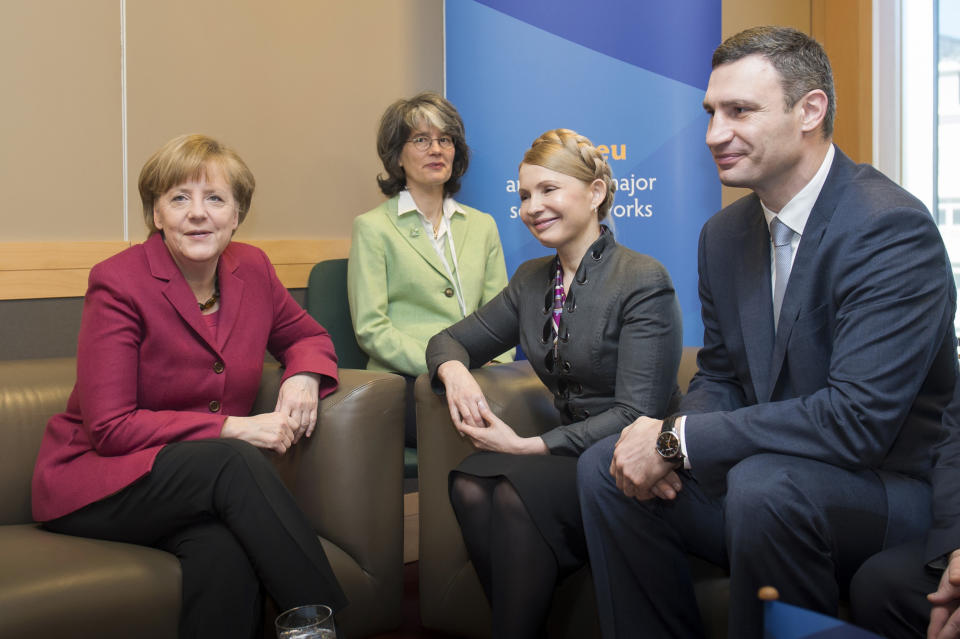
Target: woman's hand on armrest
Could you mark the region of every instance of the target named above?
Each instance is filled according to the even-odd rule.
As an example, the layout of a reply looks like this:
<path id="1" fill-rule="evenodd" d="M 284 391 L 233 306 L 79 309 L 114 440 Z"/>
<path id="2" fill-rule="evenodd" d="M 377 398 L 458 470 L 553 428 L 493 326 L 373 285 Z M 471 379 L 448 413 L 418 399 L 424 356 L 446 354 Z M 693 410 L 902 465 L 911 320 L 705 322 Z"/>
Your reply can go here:
<path id="1" fill-rule="evenodd" d="M 448 406 L 453 423 L 460 433 L 464 435 L 462 425 L 466 425 L 478 428 L 486 426 L 480 412 L 487 407 L 486 400 L 481 389 L 471 373 L 460 361 L 450 360 L 440 365 L 437 369 L 437 376 L 444 385 Z"/>
<path id="2" fill-rule="evenodd" d="M 275 410 L 290 417 L 295 425 L 296 430 L 294 444 L 304 435 L 309 438 L 314 430 L 317 420 L 319 397 L 320 375 L 313 373 L 306 372 L 293 375 L 286 379 L 281 385 Z"/>
<path id="3" fill-rule="evenodd" d="M 233 438 L 242 440 L 252 444 L 258 448 L 269 449 L 281 454 L 285 453 L 293 444 L 296 440 L 299 426 L 290 416 L 277 411 L 246 417 L 231 416 L 225 420 L 220 434 L 220 438 Z"/>

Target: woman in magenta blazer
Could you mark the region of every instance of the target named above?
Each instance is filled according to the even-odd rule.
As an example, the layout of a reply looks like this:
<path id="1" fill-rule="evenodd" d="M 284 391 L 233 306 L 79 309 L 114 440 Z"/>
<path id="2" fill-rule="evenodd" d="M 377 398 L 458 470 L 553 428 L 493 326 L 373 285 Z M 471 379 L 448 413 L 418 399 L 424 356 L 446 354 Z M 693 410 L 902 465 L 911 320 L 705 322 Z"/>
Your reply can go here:
<path id="1" fill-rule="evenodd" d="M 149 545 L 177 554 L 183 571 L 180 637 L 252 637 L 259 627 L 261 583 L 282 609 L 310 603 L 325 603 L 337 610 L 347 604 L 316 535 L 260 448 L 282 454 L 303 436 L 310 437 L 316 421 L 318 400 L 337 388 L 336 358 L 329 335 L 288 294 L 262 250 L 230 240 L 248 212 L 256 181 L 237 154 L 206 136 L 194 135 L 172 139 L 148 160 L 140 175 L 139 187 L 150 238 L 95 266 L 90 273 L 79 338 L 76 383 L 65 412 L 54 416 L 47 425 L 35 468 L 32 491 L 34 517 L 55 532 Z M 275 412 L 249 416 L 259 385 L 265 348 L 286 366 Z"/>

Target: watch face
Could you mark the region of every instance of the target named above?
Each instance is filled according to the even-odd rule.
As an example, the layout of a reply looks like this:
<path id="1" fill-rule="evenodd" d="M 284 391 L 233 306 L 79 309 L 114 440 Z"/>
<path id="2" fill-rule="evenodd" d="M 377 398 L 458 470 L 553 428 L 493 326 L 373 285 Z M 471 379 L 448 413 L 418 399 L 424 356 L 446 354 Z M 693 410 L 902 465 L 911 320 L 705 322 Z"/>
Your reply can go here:
<path id="1" fill-rule="evenodd" d="M 681 451 L 680 442 L 675 432 L 670 431 L 660 433 L 656 441 L 656 448 L 658 453 L 663 457 L 669 459 L 677 457 Z"/>

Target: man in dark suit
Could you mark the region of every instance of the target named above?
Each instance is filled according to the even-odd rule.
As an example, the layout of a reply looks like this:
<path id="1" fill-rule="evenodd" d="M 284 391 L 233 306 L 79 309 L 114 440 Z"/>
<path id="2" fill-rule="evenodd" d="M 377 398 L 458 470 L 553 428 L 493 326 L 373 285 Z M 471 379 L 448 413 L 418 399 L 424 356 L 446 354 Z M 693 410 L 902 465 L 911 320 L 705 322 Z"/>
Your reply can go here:
<path id="1" fill-rule="evenodd" d="M 926 629 L 929 639 L 960 639 L 960 385 L 958 385 L 953 399 L 944 412 L 943 424 L 948 433 L 938 447 L 931 482 L 933 489 L 933 524 L 926 537 L 885 551 L 871 558 L 858 570 L 851 584 L 851 601 L 855 622 L 892 639 L 921 637 Z"/>
<path id="2" fill-rule="evenodd" d="M 792 28 L 756 27 L 731 37 L 716 49 L 704 106 L 710 117 L 706 138 L 722 183 L 754 190 L 707 221 L 699 242 L 699 289 L 705 333 L 696 375 L 677 413 L 662 421 L 642 418 L 587 451 L 579 461 L 578 483 L 604 637 L 687 637 L 703 636 L 686 554 L 693 553 L 730 570 L 729 636 L 741 639 L 762 636 L 761 608 L 755 597 L 759 586 L 775 585 L 786 602 L 834 614 L 844 586 L 867 556 L 921 534 L 929 524 L 930 487 L 927 477 L 941 432 L 941 413 L 952 394 L 958 367 L 952 321 L 957 300 L 948 260 L 936 226 L 924 205 L 870 166 L 856 165 L 832 144 L 835 97 L 830 63 L 819 43 Z"/>

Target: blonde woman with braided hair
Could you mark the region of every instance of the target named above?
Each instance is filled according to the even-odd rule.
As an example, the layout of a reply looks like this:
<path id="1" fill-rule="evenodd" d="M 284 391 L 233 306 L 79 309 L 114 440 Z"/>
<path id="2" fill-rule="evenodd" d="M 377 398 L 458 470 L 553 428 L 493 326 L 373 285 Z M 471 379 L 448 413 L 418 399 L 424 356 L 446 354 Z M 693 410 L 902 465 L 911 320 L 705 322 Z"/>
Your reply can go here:
<path id="1" fill-rule="evenodd" d="M 455 428 L 479 450 L 450 473 L 450 496 L 470 556 L 493 611 L 493 637 L 541 637 L 556 583 L 587 561 L 576 487 L 576 457 L 594 442 L 620 431 L 640 416 L 662 417 L 669 413 L 679 395 L 675 379 L 682 346 L 681 314 L 670 277 L 660 262 L 617 245 L 612 232 L 600 222 L 608 215 L 614 196 L 614 183 L 608 163 L 587 138 L 565 128 L 546 132 L 534 141 L 519 167 L 520 217 L 532 234 L 557 254 L 522 263 L 502 293 L 471 315 L 430 339 L 427 350 L 429 372 L 436 392 L 445 394 Z M 495 355 L 519 343 L 539 377 L 554 395 L 562 424 L 536 437 L 522 438 L 492 412 L 469 369 L 483 365 Z"/>

